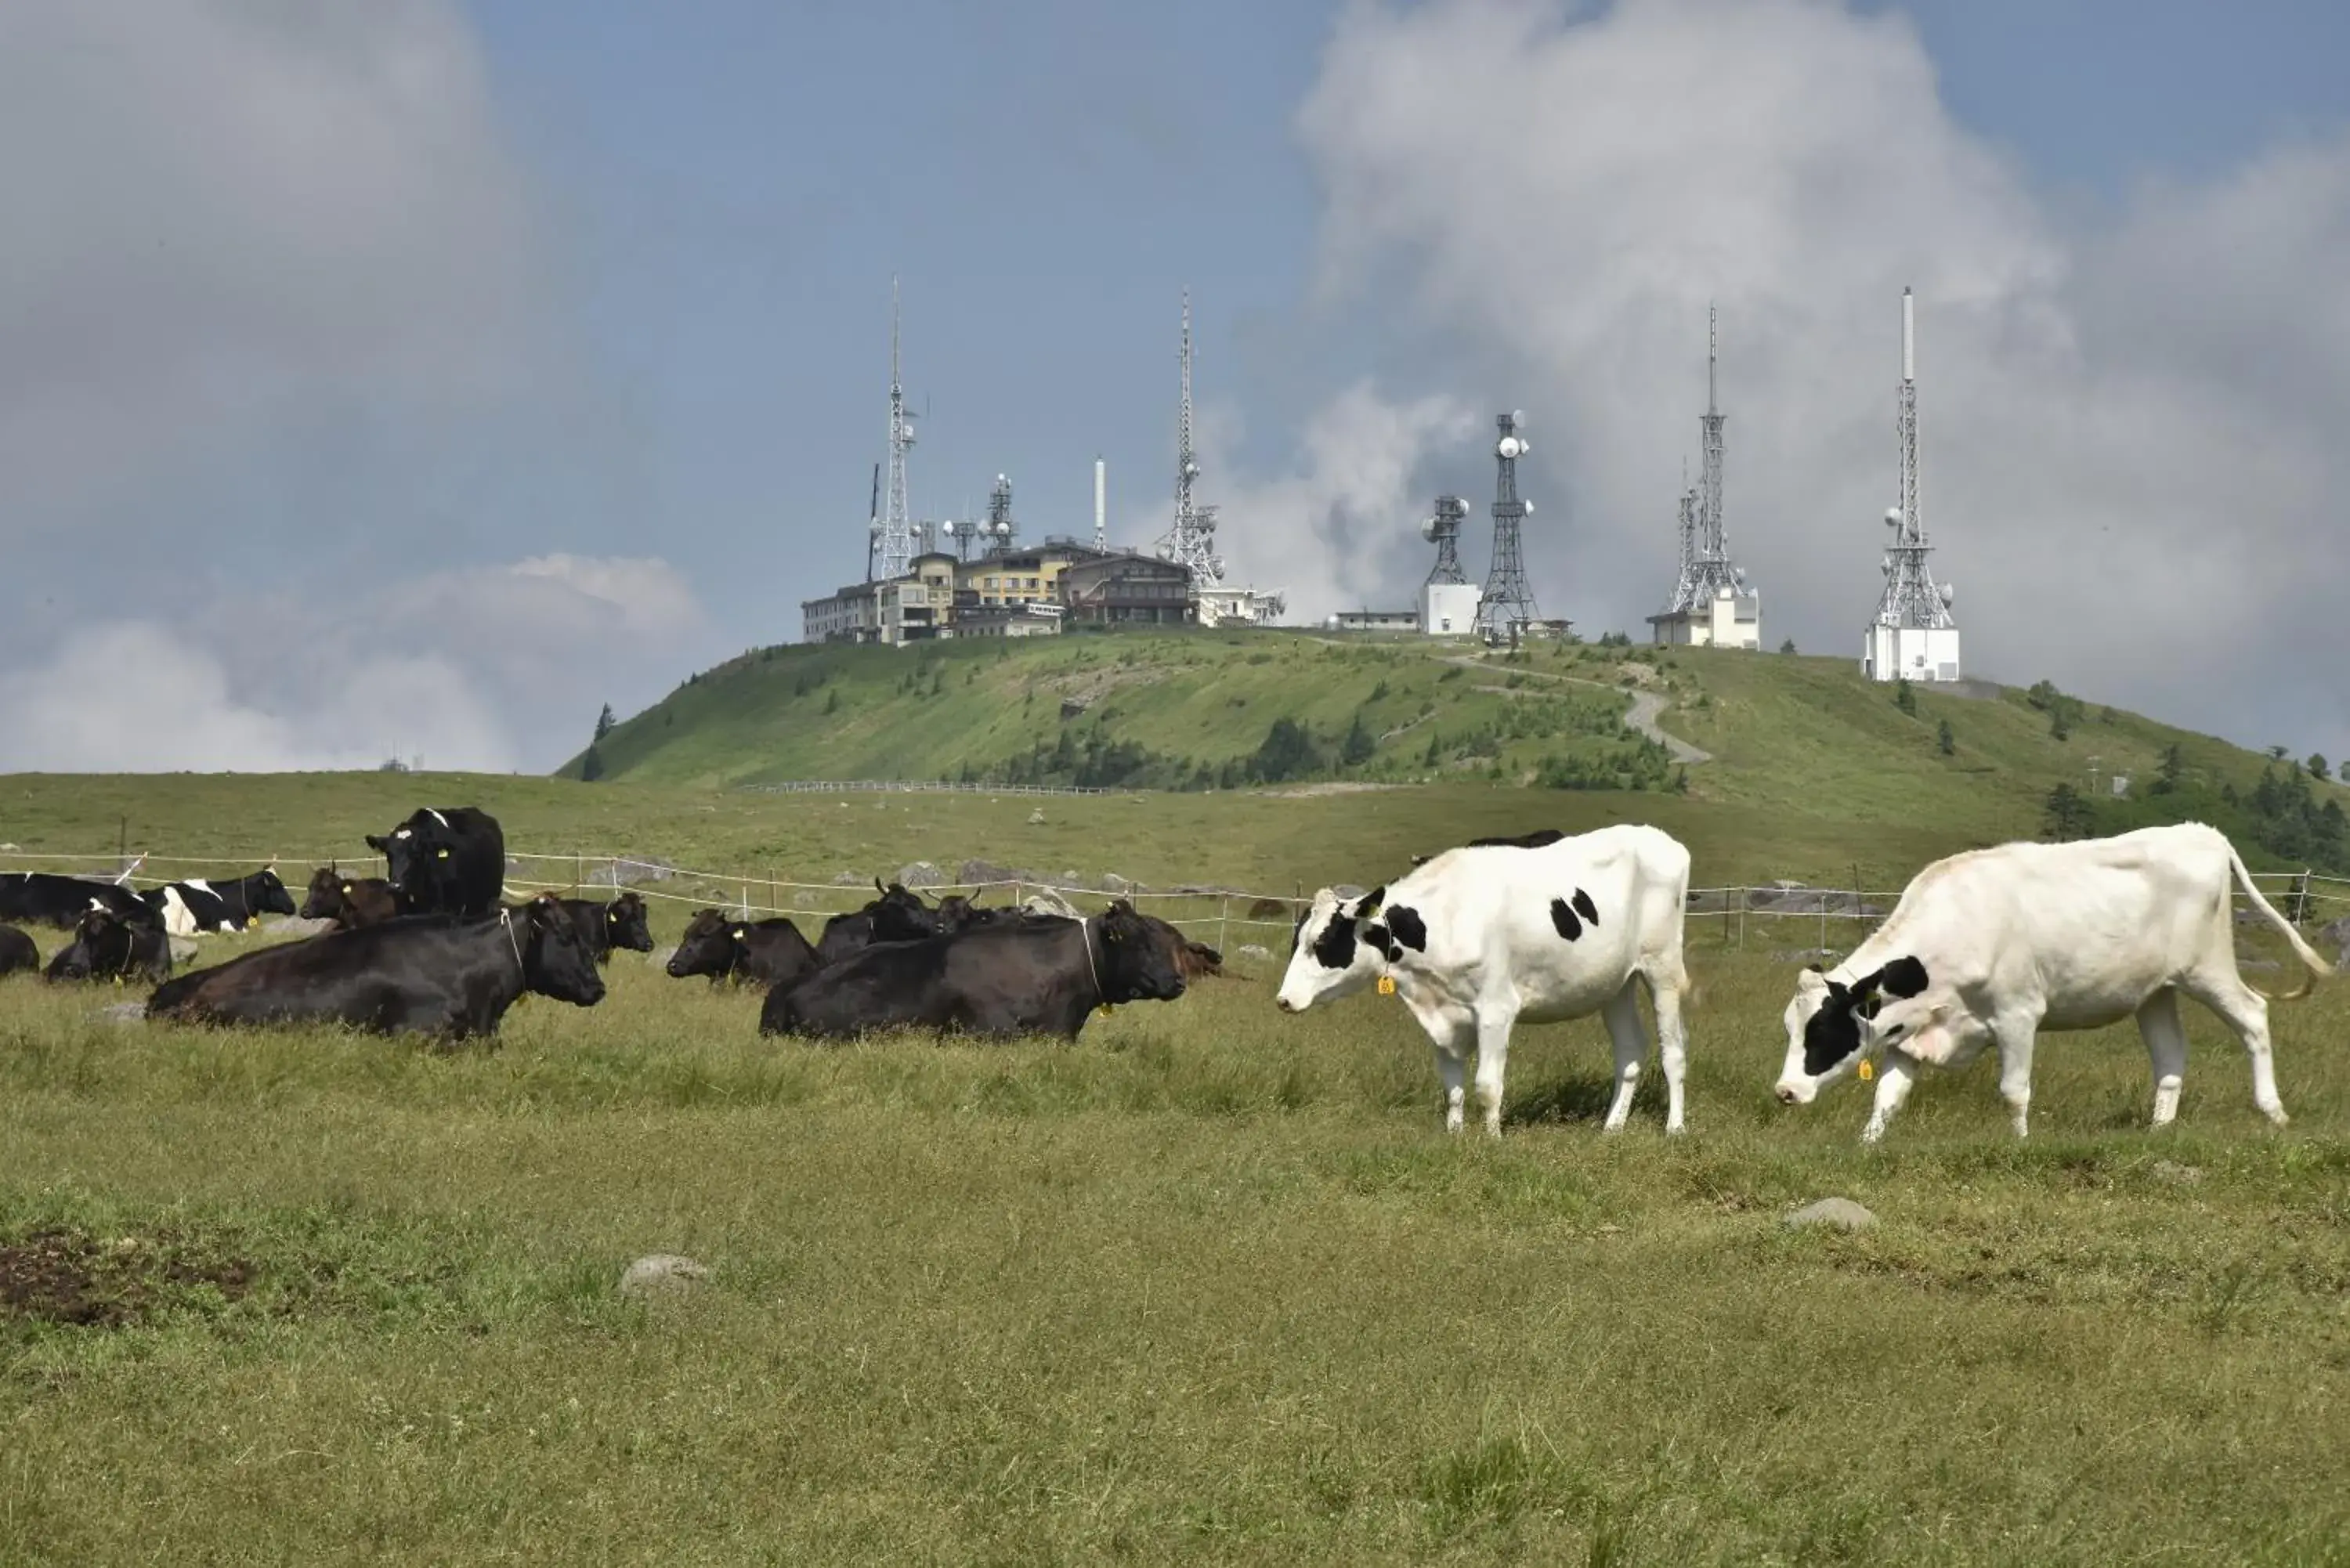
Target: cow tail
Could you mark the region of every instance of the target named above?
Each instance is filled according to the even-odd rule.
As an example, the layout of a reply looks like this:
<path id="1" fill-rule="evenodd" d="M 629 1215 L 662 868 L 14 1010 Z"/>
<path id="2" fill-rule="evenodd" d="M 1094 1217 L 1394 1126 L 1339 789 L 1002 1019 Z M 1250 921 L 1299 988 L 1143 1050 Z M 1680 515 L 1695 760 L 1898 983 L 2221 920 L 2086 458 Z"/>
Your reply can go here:
<path id="1" fill-rule="evenodd" d="M 2318 979 L 2333 975 L 2334 967 L 2315 951 L 2286 919 L 2265 899 L 2242 861 L 2230 844 L 2230 856 L 2236 882 L 2251 907 L 2282 934 L 2306 971 L 2299 989 L 2273 995 L 2261 991 L 2262 997 L 2276 1001 L 2297 1001 L 2310 994 Z"/>

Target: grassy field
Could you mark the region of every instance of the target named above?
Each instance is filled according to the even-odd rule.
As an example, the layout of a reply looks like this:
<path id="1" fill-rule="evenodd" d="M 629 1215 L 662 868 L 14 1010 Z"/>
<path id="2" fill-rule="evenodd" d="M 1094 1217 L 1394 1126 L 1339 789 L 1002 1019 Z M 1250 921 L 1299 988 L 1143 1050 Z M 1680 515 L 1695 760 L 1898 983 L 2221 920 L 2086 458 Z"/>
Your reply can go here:
<path id="1" fill-rule="evenodd" d="M 2350 987 L 2277 1010 L 2280 1079 L 2294 1126 L 2272 1133 L 2252 1111 L 2241 1053 L 2199 1012 L 2181 1126 L 2148 1135 L 2145 1055 L 2126 1031 L 2044 1044 L 2030 1145 L 2008 1137 L 1988 1067 L 1924 1085 L 1882 1151 L 1859 1150 L 1860 1090 L 1797 1114 L 1770 1102 L 1787 963 L 1700 950 L 1688 1136 L 1668 1142 L 1649 1088 L 1627 1135 L 1601 1140 L 1607 1053 L 1596 1021 L 1521 1036 L 1501 1143 L 1443 1137 L 1428 1051 L 1398 1006 L 1368 996 L 1296 1019 L 1273 1010 L 1269 971 L 1096 1020 L 1077 1045 L 965 1046 L 908 1037 L 827 1051 L 757 1040 L 754 1002 L 620 956 L 600 1008 L 526 1001 L 495 1049 L 448 1054 L 326 1033 L 211 1033 L 107 1021 L 121 993 L 0 981 L 0 1243 L 43 1251 L 88 1286 L 73 1325 L 0 1308 L 0 1557 L 12 1561 L 1079 1562 L 2339 1563 L 2350 1555 L 2350 1497 L 2342 1488 L 2350 1280 Z M 649 1251 L 688 1252 L 714 1272 L 695 1295 L 650 1307 L 615 1296 L 623 1266 Z M 1785 1231 L 1783 1211 L 1828 1193 L 1867 1203 L 1882 1224 L 1856 1236 Z"/>

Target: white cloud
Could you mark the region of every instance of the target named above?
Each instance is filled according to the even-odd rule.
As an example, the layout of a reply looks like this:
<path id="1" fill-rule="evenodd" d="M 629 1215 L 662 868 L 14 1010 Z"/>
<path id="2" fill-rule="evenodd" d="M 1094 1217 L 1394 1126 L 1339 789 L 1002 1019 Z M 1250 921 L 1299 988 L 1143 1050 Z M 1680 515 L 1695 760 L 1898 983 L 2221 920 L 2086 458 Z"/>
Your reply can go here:
<path id="1" fill-rule="evenodd" d="M 2350 140 L 2288 148 L 2213 183 L 2147 189 L 2116 223 L 2058 212 L 1939 104 L 1932 64 L 1907 20 L 1814 0 L 1631 0 L 1588 16 L 1526 0 L 1451 0 L 1402 13 L 1362 5 L 1342 20 L 1297 126 L 1326 192 L 1319 290 L 1444 345 L 1466 385 L 1523 387 L 1543 465 L 1526 478 L 1550 522 L 1528 530 L 1536 593 L 1589 628 L 1638 627 L 1669 587 L 1679 459 L 1694 452 L 1707 301 L 1722 307 L 1731 543 L 1764 590 L 1767 626 L 1814 650 L 1854 651 L 1877 591 L 1878 517 L 1892 496 L 1899 290 L 1918 289 L 1926 518 L 1960 598 L 1970 663 L 2011 680 L 2040 678 L 2248 740 L 2350 749 L 2350 621 L 2328 608 L 2350 585 L 2350 546 L 2326 497 L 2350 491 L 2350 309 L 2334 281 L 2350 271 Z"/>
<path id="2" fill-rule="evenodd" d="M 130 618 L 99 621 L 72 635 L 48 663 L 0 679 L 0 771 L 272 771 L 373 766 L 389 756 L 421 758 L 431 767 L 498 771 L 546 768 L 583 745 L 598 706 L 609 699 L 626 711 L 671 685 L 674 670 L 714 653 L 705 615 L 677 571 L 662 560 L 563 557 L 436 575 L 337 604 L 296 598 L 244 598 L 198 607 L 169 623 Z"/>

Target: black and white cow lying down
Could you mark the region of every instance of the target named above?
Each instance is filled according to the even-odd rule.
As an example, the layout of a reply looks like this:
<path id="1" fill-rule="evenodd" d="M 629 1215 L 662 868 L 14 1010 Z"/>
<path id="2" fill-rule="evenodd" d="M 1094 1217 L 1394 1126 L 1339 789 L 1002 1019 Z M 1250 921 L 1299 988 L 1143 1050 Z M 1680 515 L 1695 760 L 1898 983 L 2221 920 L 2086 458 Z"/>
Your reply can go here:
<path id="1" fill-rule="evenodd" d="M 2266 999 L 2241 980 L 2235 959 L 2231 893 L 2240 889 L 2251 909 L 2282 935 L 2311 978 L 2283 1000 L 2302 995 L 2332 969 L 2263 898 L 2223 834 L 2201 824 L 2181 824 L 2070 844 L 2013 844 L 1950 857 L 1921 870 L 1882 928 L 1832 970 L 1804 971 L 1784 1015 L 1788 1051 L 1775 1092 L 1785 1105 L 1807 1105 L 1828 1085 L 1879 1057 L 1874 1108 L 1861 1138 L 1877 1142 L 1907 1096 L 1921 1064 L 1962 1068 L 1991 1046 L 2001 1055 L 2000 1089 L 2019 1137 L 2026 1134 L 2036 1033 L 2101 1028 L 2134 1015 L 2152 1059 L 2154 1126 L 2169 1124 L 2177 1112 L 2188 1047 L 2177 1002 L 2182 993 L 2211 1008 L 2241 1040 L 2251 1060 L 2254 1103 L 2276 1125 L 2287 1120 L 2275 1084 Z"/>
<path id="2" fill-rule="evenodd" d="M 49 873 L 0 873 L 0 919 L 45 924 L 68 930 L 75 927 L 83 914 L 94 907 L 102 908 L 125 919 L 136 918 L 142 908 L 139 894 L 128 887 Z"/>
<path id="3" fill-rule="evenodd" d="M 1045 917 L 988 923 L 949 935 L 872 945 L 820 969 L 793 987 L 772 989 L 761 1012 L 761 1033 L 836 1039 L 889 1029 L 923 1028 L 994 1036 L 1053 1034 L 1074 1040 L 1096 1009 L 1135 1001 L 1176 999 L 1186 989 L 1168 943 L 1147 919 L 1120 899 L 1100 916 L 1076 920 Z"/>
<path id="4" fill-rule="evenodd" d="M 297 907 L 273 867 L 234 880 L 192 879 L 166 884 L 140 894 L 142 900 L 159 915 L 168 934 L 190 938 L 201 933 L 240 931 L 257 922 L 261 914 L 296 915 Z"/>
<path id="5" fill-rule="evenodd" d="M 1430 1038 L 1444 1086 L 1447 1128 L 1462 1127 L 1466 1058 L 1477 1055 L 1476 1083 L 1485 1130 L 1499 1134 L 1507 1051 L 1513 1025 L 1603 1015 L 1614 1045 L 1616 1089 L 1604 1130 L 1625 1126 L 1647 1047 L 1637 999 L 1642 984 L 1651 993 L 1667 1089 L 1667 1131 L 1684 1127 L 1683 927 L 1690 857 L 1681 844 L 1654 827 L 1626 824 L 1575 837 L 1532 834 L 1525 841 L 1462 846 L 1438 855 L 1394 883 L 1351 900 L 1322 888 L 1300 921 L 1277 1005 L 1293 1013 L 1387 980 Z"/>
<path id="6" fill-rule="evenodd" d="M 494 1033 L 504 1012 L 526 990 L 586 1007 L 602 1000 L 605 985 L 571 916 L 549 894 L 484 918 L 410 917 L 353 931 L 338 931 L 247 954 L 218 966 L 184 975 L 161 987 L 148 1003 L 149 1017 L 207 1023 L 338 1023 L 380 1033 L 415 1033 L 452 1039 Z"/>

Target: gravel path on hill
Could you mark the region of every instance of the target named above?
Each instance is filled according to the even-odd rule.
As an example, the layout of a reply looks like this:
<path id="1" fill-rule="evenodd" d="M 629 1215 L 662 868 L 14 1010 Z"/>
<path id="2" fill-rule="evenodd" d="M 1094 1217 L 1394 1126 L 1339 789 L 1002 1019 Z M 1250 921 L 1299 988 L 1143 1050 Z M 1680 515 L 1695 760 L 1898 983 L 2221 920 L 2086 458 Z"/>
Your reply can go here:
<path id="1" fill-rule="evenodd" d="M 1688 766 L 1713 761 L 1711 753 L 1664 731 L 1657 722 L 1669 701 L 1661 692 L 1636 691 L 1623 722 L 1636 732 L 1666 747 L 1675 762 Z M 1510 670 L 1528 678 L 1585 686 L 1611 692 L 1621 692 L 1621 689 L 1604 682 L 1534 670 Z M 1482 659 L 1466 656 L 1437 656 L 1441 662 L 1490 673 L 1497 668 Z"/>

